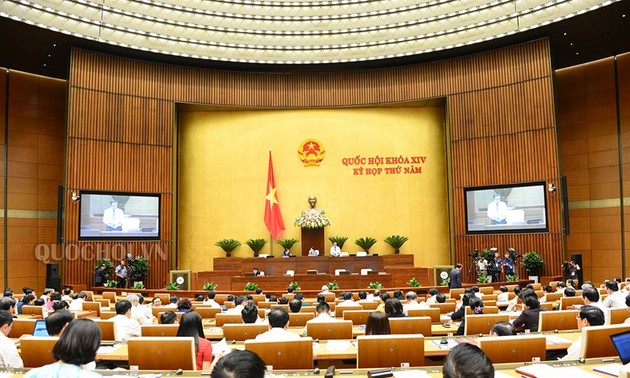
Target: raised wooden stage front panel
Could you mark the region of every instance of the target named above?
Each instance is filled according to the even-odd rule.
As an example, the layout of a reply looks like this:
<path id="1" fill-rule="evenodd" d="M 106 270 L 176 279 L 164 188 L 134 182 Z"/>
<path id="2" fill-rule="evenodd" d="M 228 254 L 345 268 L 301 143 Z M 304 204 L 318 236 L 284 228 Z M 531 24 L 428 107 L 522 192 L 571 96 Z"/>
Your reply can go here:
<path id="1" fill-rule="evenodd" d="M 292 270 L 297 274 L 304 274 L 309 270 L 316 270 L 320 273 L 334 274 L 337 269 L 344 269 L 351 273 L 360 273 L 362 269 L 371 269 L 378 272 L 384 272 L 386 267 L 398 266 L 405 267 L 414 267 L 414 255 L 401 254 L 401 255 L 368 256 L 360 257 L 355 256 L 341 257 L 320 256 L 314 257 L 302 256 L 287 258 L 214 258 L 214 271 L 227 270 L 240 270 L 242 274 L 252 272 L 253 268 L 256 267 L 268 276 L 283 276 L 288 270 Z"/>

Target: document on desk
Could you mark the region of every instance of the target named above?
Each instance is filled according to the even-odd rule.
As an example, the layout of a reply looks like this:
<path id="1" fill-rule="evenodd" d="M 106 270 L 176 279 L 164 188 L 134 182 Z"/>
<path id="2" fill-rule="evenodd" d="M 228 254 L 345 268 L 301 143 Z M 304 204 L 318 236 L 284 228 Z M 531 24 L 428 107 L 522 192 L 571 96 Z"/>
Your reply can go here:
<path id="1" fill-rule="evenodd" d="M 605 374 L 617 377 L 619 376 L 620 370 L 623 366 L 621 363 L 614 363 L 610 364 L 607 364 L 593 367 L 594 372 L 599 372 Z"/>
<path id="2" fill-rule="evenodd" d="M 112 352 L 116 349 L 120 347 L 123 344 L 116 344 L 114 345 L 107 346 L 105 345 L 101 345 L 97 350 L 97 354 L 107 354 Z"/>
<path id="3" fill-rule="evenodd" d="M 413 378 L 421 376 L 428 376 L 428 375 L 427 371 L 421 370 L 403 370 L 401 371 L 394 371 L 393 373 L 393 377 L 396 378 Z"/>
<path id="4" fill-rule="evenodd" d="M 551 344 L 572 344 L 573 342 L 574 341 L 564 338 L 553 335 L 546 335 L 546 343 Z"/>
<path id="5" fill-rule="evenodd" d="M 532 365 L 523 366 L 515 369 L 516 372 L 524 376 L 536 378 L 554 378 L 561 377 L 584 378 L 597 377 L 599 376 L 574 366 L 568 367 L 555 367 L 544 364 L 534 364 Z"/>
<path id="6" fill-rule="evenodd" d="M 441 349 L 451 349 L 460 343 L 454 339 L 447 339 L 447 343 L 442 345 L 441 340 L 431 340 L 431 342 Z"/>
<path id="7" fill-rule="evenodd" d="M 326 344 L 326 349 L 329 351 L 345 351 L 349 349 L 350 345 L 350 341 L 346 340 L 329 340 Z"/>

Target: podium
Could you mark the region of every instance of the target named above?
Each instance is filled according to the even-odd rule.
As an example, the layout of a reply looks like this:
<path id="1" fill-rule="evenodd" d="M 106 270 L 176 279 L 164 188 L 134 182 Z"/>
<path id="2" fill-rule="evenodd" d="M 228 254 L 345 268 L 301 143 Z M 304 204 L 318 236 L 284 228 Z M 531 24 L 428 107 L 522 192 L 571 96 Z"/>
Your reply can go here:
<path id="1" fill-rule="evenodd" d="M 312 247 L 320 251 L 319 255 L 321 256 L 325 255 L 325 250 L 324 227 L 320 228 L 301 228 L 301 244 L 302 256 L 308 256 L 308 252 L 310 249 Z"/>

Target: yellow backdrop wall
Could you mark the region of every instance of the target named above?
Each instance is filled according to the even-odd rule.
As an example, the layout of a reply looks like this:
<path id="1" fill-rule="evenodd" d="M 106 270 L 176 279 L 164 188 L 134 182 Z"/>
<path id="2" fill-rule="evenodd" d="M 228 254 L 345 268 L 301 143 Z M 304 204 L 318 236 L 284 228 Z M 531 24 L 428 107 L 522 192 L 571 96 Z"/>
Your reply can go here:
<path id="1" fill-rule="evenodd" d="M 342 250 L 353 253 L 361 250 L 353 243 L 356 238 L 370 236 L 378 240 L 370 253 L 390 254 L 394 251 L 382 240 L 390 234 L 408 235 L 409 241 L 401 248 L 401 253 L 414 254 L 416 267 L 450 263 L 450 256 L 444 109 L 440 107 L 406 107 L 328 109 L 236 111 L 226 110 L 179 110 L 177 231 L 178 235 L 178 268 L 199 271 L 213 270 L 212 258 L 224 256 L 224 252 L 213 244 L 220 239 L 233 238 L 242 242 L 251 238 L 270 238 L 263 221 L 267 175 L 268 149 L 272 150 L 278 197 L 286 229 L 281 238 L 300 238 L 300 229 L 292 225 L 294 220 L 308 205 L 307 198 L 314 194 L 318 199 L 317 207 L 326 211 L 332 223 L 325 231 L 327 250 L 330 246 L 328 236 L 345 236 L 349 238 Z M 320 166 L 306 166 L 298 159 L 298 148 L 303 141 L 311 138 L 320 141 L 325 149 L 325 157 Z M 244 244 L 233 252 L 234 257 L 251 257 L 254 253 Z M 278 256 L 283 249 L 274 242 L 273 253 Z M 269 242 L 260 253 L 270 253 Z M 294 254 L 299 254 L 300 244 L 291 249 Z M 355 165 L 357 155 L 361 161 Z"/>

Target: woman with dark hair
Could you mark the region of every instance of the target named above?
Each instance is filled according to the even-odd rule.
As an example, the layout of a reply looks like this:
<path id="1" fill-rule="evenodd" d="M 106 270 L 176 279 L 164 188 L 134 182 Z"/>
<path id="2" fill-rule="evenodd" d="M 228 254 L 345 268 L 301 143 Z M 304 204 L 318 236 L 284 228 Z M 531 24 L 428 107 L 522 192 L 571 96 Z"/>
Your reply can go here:
<path id="1" fill-rule="evenodd" d="M 181 318 L 177 334 L 177 336 L 185 336 L 194 338 L 196 355 L 196 366 L 197 370 L 210 370 L 212 361 L 212 347 L 210 342 L 206 339 L 204 334 L 201 316 L 196 311 L 191 311 L 183 314 Z"/>
<path id="2" fill-rule="evenodd" d="M 477 346 L 467 343 L 461 343 L 453 348 L 448 354 L 443 365 L 443 378 L 459 378 L 463 377 L 476 378 L 480 378 L 493 377 L 495 372 L 492 363 L 485 353 Z"/>
<path id="3" fill-rule="evenodd" d="M 192 302 L 187 298 L 182 298 L 179 302 L 177 309 L 177 312 L 184 312 L 184 313 L 192 311 Z"/>
<path id="4" fill-rule="evenodd" d="M 235 350 L 219 359 L 212 371 L 211 378 L 264 378 L 266 369 L 265 363 L 256 353 L 245 350 Z"/>
<path id="5" fill-rule="evenodd" d="M 469 300 L 469 305 L 468 307 L 472 310 L 472 314 L 483 314 L 484 307 L 481 299 L 477 297 L 471 297 Z M 464 333 L 466 316 L 464 311 L 464 316 L 455 334 L 458 335 L 463 335 Z"/>
<path id="6" fill-rule="evenodd" d="M 178 324 L 177 314 L 175 312 L 171 311 L 167 311 L 167 312 L 162 313 L 160 317 L 160 324 Z"/>
<path id="7" fill-rule="evenodd" d="M 83 366 L 95 360 L 96 352 L 100 345 L 101 339 L 101 330 L 95 322 L 89 319 L 76 319 L 70 322 L 54 346 L 53 351 L 53 356 L 57 362 L 43 366 L 39 368 L 31 370 L 26 374 L 26 377 L 68 377 L 91 378 L 102 377 L 100 374 L 83 368 Z"/>
<path id="8" fill-rule="evenodd" d="M 384 314 L 386 313 L 373 311 L 368 317 L 365 331 L 365 335 L 390 335 L 391 333 L 388 315 Z"/>
<path id="9" fill-rule="evenodd" d="M 385 309 L 384 307 L 385 313 L 386 313 L 388 318 L 397 317 L 405 317 L 405 316 L 402 304 L 398 299 L 394 298 L 389 298 L 385 303 Z"/>

